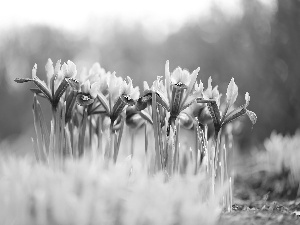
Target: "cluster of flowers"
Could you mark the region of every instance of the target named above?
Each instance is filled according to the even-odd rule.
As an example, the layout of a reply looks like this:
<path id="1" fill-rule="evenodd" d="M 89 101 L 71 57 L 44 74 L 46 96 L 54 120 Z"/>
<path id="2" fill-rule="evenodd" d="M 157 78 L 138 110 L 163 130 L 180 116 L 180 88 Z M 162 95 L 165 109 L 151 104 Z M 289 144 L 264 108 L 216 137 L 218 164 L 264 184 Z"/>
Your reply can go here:
<path id="1" fill-rule="evenodd" d="M 221 95 L 218 90 L 218 87 L 212 87 L 212 79 L 209 77 L 207 90 L 205 90 L 201 81 L 197 83 L 197 76 L 200 68 L 195 69 L 191 74 L 186 70 L 179 67 L 172 72 L 169 69 L 169 61 L 166 62 L 165 71 L 165 81 L 160 76 L 153 83 L 151 87 L 145 82 L 144 85 L 144 91 L 140 97 L 139 87 L 133 87 L 132 80 L 129 76 L 124 81 L 121 77 L 117 77 L 115 73 L 107 72 L 101 67 L 99 63 L 95 63 L 89 71 L 83 70 L 82 73 L 77 73 L 76 65 L 70 60 L 62 65 L 60 60 L 54 66 L 50 58 L 45 67 L 47 75 L 47 84 L 36 76 L 37 65 L 34 66 L 32 72 L 32 78 L 18 78 L 14 80 L 19 83 L 33 81 L 37 88 L 30 89 L 37 95 L 48 99 L 52 106 L 54 115 L 61 104 L 65 107 L 65 111 L 64 120 L 65 125 L 69 123 L 74 124 L 84 129 L 82 142 L 84 140 L 86 125 L 79 126 L 80 121 L 97 114 L 101 116 L 102 120 L 109 118 L 110 127 L 111 133 L 120 129 L 122 121 L 126 117 L 127 124 L 133 126 L 139 126 L 146 121 L 158 128 L 159 136 L 161 132 L 160 128 L 167 124 L 166 134 L 169 138 L 171 130 L 173 137 L 176 129 L 176 121 L 181 121 L 180 124 L 190 129 L 195 125 L 203 129 L 204 125 L 212 121 L 215 129 L 215 135 L 217 136 L 221 128 L 230 122 L 244 115 L 248 115 L 253 124 L 256 120 L 255 114 L 247 109 L 250 99 L 249 93 L 245 95 L 246 103 L 242 106 L 235 109 L 228 113 L 229 109 L 233 106 L 238 94 L 238 89 L 233 78 L 228 86 L 225 110 L 221 113 L 219 109 Z M 95 120 L 90 122 L 91 129 L 94 124 L 96 130 Z M 84 149 L 81 149 L 79 155 L 83 153 Z M 160 126 L 155 126 L 158 122 Z M 127 116 L 125 113 L 127 107 Z M 160 117 L 159 121 L 156 120 Z"/>
<path id="2" fill-rule="evenodd" d="M 150 175 L 159 171 L 164 171 L 168 177 L 191 168 L 196 175 L 200 170 L 204 157 L 206 157 L 207 170 L 212 180 L 213 192 L 215 180 L 219 180 L 222 187 L 230 179 L 227 169 L 227 152 L 223 148 L 225 140 L 222 136 L 222 128 L 227 124 L 244 115 L 248 115 L 253 124 L 256 122 L 256 115 L 247 109 L 250 99 L 249 93 L 245 94 L 246 103 L 238 108 L 232 109 L 238 94 L 238 88 L 233 78 L 228 85 L 224 110 L 220 111 L 221 96 L 217 86 L 212 88 L 212 78 L 208 79 L 208 86 L 205 91 L 202 81 L 197 82 L 199 67 L 191 73 L 179 67 L 170 73 L 168 60 L 165 66 L 165 79 L 158 77 L 150 87 L 145 81 L 143 93 L 141 95 L 138 87 L 133 87 L 132 79 L 128 76 L 125 80 L 114 73 L 107 72 L 96 62 L 89 71 L 85 70 L 79 74 L 74 63 L 70 61 L 61 65 L 60 59 L 54 67 L 50 58 L 45 67 L 47 75 L 47 84 L 36 76 L 37 66 L 35 65 L 32 71 L 32 78 L 15 78 L 16 83 L 33 82 L 37 87 L 30 90 L 34 92 L 34 103 L 33 108 L 36 137 L 33 141 L 37 159 L 49 163 L 63 165 L 64 159 L 83 156 L 90 149 L 98 153 L 109 161 L 117 162 L 122 135 L 125 124 L 136 130 L 142 126 L 145 126 L 145 154 L 150 158 L 148 168 Z M 179 137 L 181 127 L 193 130 L 195 134 L 195 148 L 190 150 L 180 149 Z M 38 96 L 48 99 L 52 106 L 53 116 L 51 122 L 51 130 L 49 134 L 37 97 Z M 147 151 L 149 134 L 147 126 L 154 131 L 155 151 Z M 213 144 L 209 144 L 207 134 L 207 125 L 212 121 L 214 128 Z M 231 206 L 232 193 L 226 196 L 225 207 Z"/>

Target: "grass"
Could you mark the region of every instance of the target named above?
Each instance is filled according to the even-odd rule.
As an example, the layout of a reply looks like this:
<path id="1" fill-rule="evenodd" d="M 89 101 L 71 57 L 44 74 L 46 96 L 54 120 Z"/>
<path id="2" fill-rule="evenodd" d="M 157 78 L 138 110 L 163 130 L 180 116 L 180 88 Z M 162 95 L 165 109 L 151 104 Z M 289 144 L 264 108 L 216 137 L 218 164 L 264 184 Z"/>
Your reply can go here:
<path id="1" fill-rule="evenodd" d="M 182 176 L 177 175 L 167 182 L 166 182 L 164 173 L 160 172 L 153 176 L 147 176 L 147 168 L 139 162 L 130 160 L 121 161 L 116 165 L 111 164 L 107 165 L 102 159 L 94 159 L 67 160 L 62 169 L 54 169 L 42 164 L 23 159 L 10 159 L 1 159 L 0 174 L 1 179 L 0 186 L 0 224 L 29 224 L 76 224 L 80 225 L 89 224 L 195 224 L 215 224 L 221 211 L 217 196 L 212 194 L 204 176 L 189 174 Z"/>

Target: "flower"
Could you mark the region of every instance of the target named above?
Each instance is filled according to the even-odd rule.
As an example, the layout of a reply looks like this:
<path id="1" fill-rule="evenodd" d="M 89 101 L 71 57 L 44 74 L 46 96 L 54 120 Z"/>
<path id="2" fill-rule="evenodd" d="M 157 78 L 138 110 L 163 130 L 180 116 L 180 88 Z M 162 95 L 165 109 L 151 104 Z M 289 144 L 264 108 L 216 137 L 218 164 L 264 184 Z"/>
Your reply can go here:
<path id="1" fill-rule="evenodd" d="M 220 99 L 222 95 L 222 94 L 219 93 L 218 89 L 218 85 L 216 85 L 213 89 L 212 86 L 212 79 L 213 78 L 209 77 L 208 82 L 208 86 L 206 90 L 205 90 L 203 94 L 203 98 L 209 100 L 209 99 L 212 100 L 212 99 L 215 100 L 219 108 L 220 104 Z"/>
<path id="2" fill-rule="evenodd" d="M 68 60 L 66 65 L 66 63 L 65 62 L 61 68 L 62 71 L 64 75 L 64 77 L 69 78 L 75 77 L 77 74 L 76 66 L 72 61 Z"/>
<path id="3" fill-rule="evenodd" d="M 253 125 L 256 123 L 257 117 L 255 113 L 251 111 L 247 110 L 247 105 L 248 107 L 250 101 L 250 97 L 248 92 L 246 92 L 245 97 L 246 103 L 242 106 L 235 109 L 228 113 L 228 111 L 233 105 L 237 98 L 238 94 L 238 88 L 234 81 L 234 78 L 232 78 L 228 86 L 226 94 L 226 104 L 225 108 L 221 118 L 221 113 L 219 109 L 219 103 L 221 95 L 219 93 L 216 86 L 213 90 L 211 84 L 211 78 L 209 78 L 208 87 L 204 94 L 204 98 L 196 101 L 199 103 L 207 103 L 208 108 L 214 124 L 216 135 L 223 126 L 240 117 L 246 114 L 250 119 Z"/>
<path id="4" fill-rule="evenodd" d="M 104 93 L 98 92 L 98 98 L 105 110 L 107 115 L 110 117 L 111 121 L 112 125 L 115 121 L 126 107 L 127 106 L 133 106 L 138 98 L 139 96 L 139 88 L 137 87 L 134 88 L 132 83 L 132 79 L 129 77 L 127 77 L 127 81 L 122 79 L 121 77 L 116 77 L 115 72 L 113 73 L 109 73 L 107 79 L 107 93 L 106 95 L 102 94 Z"/>
<path id="5" fill-rule="evenodd" d="M 47 76 L 47 84 L 43 81 L 38 78 L 36 74 L 37 69 L 37 65 L 35 64 L 32 70 L 32 78 L 15 78 L 15 82 L 19 83 L 32 82 L 38 87 L 30 90 L 36 94 L 43 97 L 47 98 L 55 109 L 61 98 L 70 84 L 71 75 L 76 75 L 76 67 L 74 63 L 69 60 L 67 64 L 61 69 L 60 60 L 56 63 L 55 70 L 53 67 L 53 63 L 51 59 L 48 59 L 46 66 L 45 64 L 45 69 Z M 68 71 L 67 74 L 62 72 L 64 70 Z"/>
<path id="6" fill-rule="evenodd" d="M 169 67 L 169 61 L 167 61 L 165 67 L 165 85 L 160 76 L 154 81 L 151 89 L 147 83 L 144 84 L 145 90 L 143 96 L 139 99 L 140 105 L 140 109 L 145 109 L 145 102 L 152 101 L 151 92 L 155 92 L 157 95 L 156 99 L 158 104 L 164 107 L 168 111 L 170 112 L 172 118 L 176 118 L 179 114 L 182 111 L 192 104 L 197 98 L 202 96 L 203 89 L 203 85 L 200 81 L 199 85 L 196 80 L 198 73 L 200 69 L 199 67 L 190 74 L 187 70 L 178 67 L 170 74 Z"/>
<path id="7" fill-rule="evenodd" d="M 98 94 L 98 83 L 96 82 L 92 84 L 91 84 L 89 80 L 86 80 L 81 86 L 81 92 L 77 94 L 77 100 L 78 104 L 83 106 L 92 104 L 96 98 Z"/>

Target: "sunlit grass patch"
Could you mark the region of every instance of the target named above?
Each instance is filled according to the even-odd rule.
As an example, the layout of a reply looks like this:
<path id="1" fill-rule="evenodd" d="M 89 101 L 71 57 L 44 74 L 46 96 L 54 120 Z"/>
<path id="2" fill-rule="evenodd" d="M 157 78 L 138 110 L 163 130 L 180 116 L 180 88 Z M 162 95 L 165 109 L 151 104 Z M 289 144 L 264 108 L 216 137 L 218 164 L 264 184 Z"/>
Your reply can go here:
<path id="1" fill-rule="evenodd" d="M 78 161 L 67 160 L 62 169 L 54 169 L 42 164 L 20 159 L 2 159 L 0 166 L 0 224 L 31 224 L 76 224 L 80 225 L 89 224 L 195 224 L 214 224 L 218 219 L 221 209 L 218 196 L 211 193 L 210 185 L 202 174 L 197 175 L 189 174 L 183 176 L 177 175 L 166 181 L 165 174 L 161 172 L 153 176 L 149 176 L 144 165 L 138 162 L 129 160 L 120 162 L 116 165 L 107 165 L 102 159 L 82 159 Z"/>

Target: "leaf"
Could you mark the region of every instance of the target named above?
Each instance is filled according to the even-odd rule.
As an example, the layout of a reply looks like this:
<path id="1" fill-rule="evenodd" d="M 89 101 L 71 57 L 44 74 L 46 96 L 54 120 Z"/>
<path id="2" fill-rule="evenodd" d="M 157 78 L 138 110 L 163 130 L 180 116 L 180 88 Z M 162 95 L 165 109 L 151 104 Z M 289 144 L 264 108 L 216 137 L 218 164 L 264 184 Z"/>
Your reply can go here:
<path id="1" fill-rule="evenodd" d="M 208 103 L 208 108 L 213 121 L 215 130 L 219 131 L 219 130 L 221 127 L 220 116 L 220 112 L 218 106 L 216 102 L 210 102 L 212 103 Z"/>
<path id="2" fill-rule="evenodd" d="M 109 111 L 111 111 L 109 105 L 109 103 L 105 96 L 100 92 L 99 92 L 97 96 L 98 99 L 103 106 L 107 113 L 108 114 L 112 113 Z"/>
<path id="3" fill-rule="evenodd" d="M 232 78 L 228 86 L 226 94 L 227 99 L 226 103 L 226 107 L 224 111 L 223 118 L 222 116 L 222 121 L 220 122 L 223 122 L 225 118 L 229 108 L 233 105 L 236 100 L 236 99 L 238 95 L 238 88 L 234 81 L 234 78 Z"/>
<path id="4" fill-rule="evenodd" d="M 212 102 L 216 103 L 216 100 L 214 99 L 209 99 L 197 98 L 196 101 L 198 103 L 214 103 Z"/>
<path id="5" fill-rule="evenodd" d="M 170 108 L 167 100 L 164 96 L 163 93 L 159 92 L 161 91 L 156 91 L 156 103 L 164 108 L 168 111 L 170 111 Z"/>
<path id="6" fill-rule="evenodd" d="M 36 88 L 30 88 L 30 92 L 31 91 L 35 94 L 41 97 L 46 98 L 46 97 L 40 89 Z"/>
<path id="7" fill-rule="evenodd" d="M 122 94 L 117 100 L 114 106 L 113 107 L 112 111 L 110 115 L 111 123 L 113 124 L 114 122 L 119 116 L 125 108 L 126 104 L 127 105 L 125 101 L 122 98 Z"/>
<path id="8" fill-rule="evenodd" d="M 222 126 L 224 126 L 229 123 L 239 118 L 244 115 L 245 115 L 247 110 L 244 108 L 240 108 L 240 110 L 233 114 L 231 114 L 225 118 L 222 124 Z"/>
<path id="9" fill-rule="evenodd" d="M 65 119 L 66 121 L 64 122 L 68 123 L 70 120 L 72 116 L 72 112 L 76 101 L 77 91 L 71 91 L 71 92 L 68 96 L 66 100 L 66 110 Z"/>
<path id="10" fill-rule="evenodd" d="M 56 105 L 59 101 L 61 97 L 64 93 L 69 85 L 69 83 L 67 79 L 65 78 L 60 84 L 56 91 L 54 95 L 53 100 L 54 105 Z"/>
<path id="11" fill-rule="evenodd" d="M 35 84 L 43 93 L 49 100 L 51 103 L 52 101 L 52 96 L 49 89 L 47 88 L 46 84 L 37 77 L 36 76 L 33 80 L 33 81 Z"/>
<path id="12" fill-rule="evenodd" d="M 17 83 L 23 83 L 33 81 L 35 80 L 31 78 L 16 78 L 13 80 Z"/>

